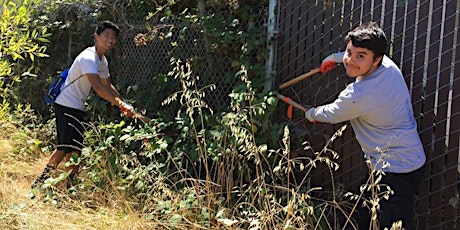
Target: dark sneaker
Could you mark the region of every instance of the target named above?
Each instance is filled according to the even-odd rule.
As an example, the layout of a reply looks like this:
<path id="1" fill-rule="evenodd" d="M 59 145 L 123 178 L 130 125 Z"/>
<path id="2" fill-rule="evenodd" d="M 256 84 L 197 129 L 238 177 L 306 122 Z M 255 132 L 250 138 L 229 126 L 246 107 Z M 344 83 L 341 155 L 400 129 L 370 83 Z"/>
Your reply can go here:
<path id="1" fill-rule="evenodd" d="M 56 168 L 55 167 L 48 165 L 47 165 L 39 177 L 38 177 L 32 182 L 31 187 L 33 189 L 42 185 L 46 179 L 50 178 L 51 176 L 52 171 Z"/>

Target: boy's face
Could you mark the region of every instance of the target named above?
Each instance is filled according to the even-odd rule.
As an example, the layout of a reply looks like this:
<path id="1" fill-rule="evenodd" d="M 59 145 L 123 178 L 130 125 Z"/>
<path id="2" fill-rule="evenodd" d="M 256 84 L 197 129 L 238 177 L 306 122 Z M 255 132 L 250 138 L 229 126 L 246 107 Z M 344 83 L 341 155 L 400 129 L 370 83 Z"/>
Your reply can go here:
<path id="1" fill-rule="evenodd" d="M 104 50 L 104 52 L 111 48 L 115 45 L 117 40 L 117 36 L 115 30 L 108 28 L 107 28 L 99 35 L 95 33 L 96 45 Z"/>
<path id="2" fill-rule="evenodd" d="M 373 72 L 377 69 L 382 57 L 377 57 L 379 58 L 374 59 L 374 53 L 370 50 L 365 48 L 357 47 L 353 46 L 351 40 L 347 45 L 346 51 L 343 60 L 344 65 L 346 69 L 347 75 L 351 77 L 357 77 L 361 80 Z"/>

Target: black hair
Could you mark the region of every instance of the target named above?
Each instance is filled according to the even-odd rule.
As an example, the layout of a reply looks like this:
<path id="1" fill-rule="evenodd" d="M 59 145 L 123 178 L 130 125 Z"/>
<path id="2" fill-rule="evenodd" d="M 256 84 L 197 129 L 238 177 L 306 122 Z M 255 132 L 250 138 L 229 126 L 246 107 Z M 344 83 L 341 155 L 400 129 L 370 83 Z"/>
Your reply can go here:
<path id="1" fill-rule="evenodd" d="M 374 22 L 369 22 L 358 27 L 349 32 L 345 37 L 345 41 L 347 44 L 351 41 L 352 45 L 356 47 L 365 48 L 372 51 L 374 54 L 374 59 L 375 59 L 384 55 L 387 49 L 387 43 L 386 36 L 382 29 Z"/>
<path id="2" fill-rule="evenodd" d="M 95 33 L 99 35 L 106 29 L 113 29 L 115 32 L 117 37 L 119 35 L 120 31 L 120 30 L 119 26 L 114 23 L 110 21 L 101 21 L 103 22 L 99 22 L 95 30 Z"/>

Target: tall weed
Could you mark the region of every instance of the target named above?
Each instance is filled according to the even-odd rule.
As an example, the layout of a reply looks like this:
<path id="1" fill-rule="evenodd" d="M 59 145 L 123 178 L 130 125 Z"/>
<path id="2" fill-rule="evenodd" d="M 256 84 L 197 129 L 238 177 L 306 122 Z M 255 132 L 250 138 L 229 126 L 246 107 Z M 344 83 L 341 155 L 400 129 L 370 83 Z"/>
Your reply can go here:
<path id="1" fill-rule="evenodd" d="M 355 199 L 346 201 L 341 185 L 334 183 L 334 172 L 340 167 L 337 161 L 339 154 L 329 147 L 341 135 L 347 126 L 342 126 L 318 152 L 305 142 L 300 157 L 291 150 L 292 135 L 287 124 L 271 124 L 266 115 L 276 107 L 276 97 L 270 93 L 261 93 L 254 90 L 244 67 L 239 71 L 240 83 L 231 94 L 232 102 L 230 111 L 216 115 L 205 102 L 205 90 L 212 90 L 213 86 L 198 88 L 195 82 L 200 78 L 191 71 L 190 63 L 172 59 L 173 70 L 169 74 L 180 82 L 182 89 L 163 102 L 165 106 L 174 100 L 181 105 L 174 122 L 166 122 L 160 119 L 154 119 L 147 124 L 122 122 L 105 124 L 86 124 L 86 147 L 81 158 L 70 163 L 83 165 L 79 183 L 72 189 L 70 196 L 73 201 L 78 200 L 93 208 L 109 207 L 119 209 L 122 215 L 139 215 L 158 226 L 176 229 L 327 229 L 344 229 L 348 226 L 356 230 L 351 214 L 356 208 L 358 200 L 364 200 L 372 212 L 377 213 L 379 199 L 386 198 L 391 194 L 383 192 L 377 185 L 383 175 L 379 172 L 371 172 L 376 176 L 361 189 L 372 191 L 373 196 L 368 198 L 361 195 L 346 194 Z M 315 197 L 315 193 L 323 190 L 319 187 L 311 187 L 310 182 L 311 173 L 320 164 L 328 169 L 332 179 L 332 196 L 326 200 Z M 68 199 L 57 199 L 63 190 L 58 181 L 66 177 L 65 173 L 48 187 L 55 189 L 48 198 L 68 203 Z M 273 131 L 278 127 L 282 131 Z"/>

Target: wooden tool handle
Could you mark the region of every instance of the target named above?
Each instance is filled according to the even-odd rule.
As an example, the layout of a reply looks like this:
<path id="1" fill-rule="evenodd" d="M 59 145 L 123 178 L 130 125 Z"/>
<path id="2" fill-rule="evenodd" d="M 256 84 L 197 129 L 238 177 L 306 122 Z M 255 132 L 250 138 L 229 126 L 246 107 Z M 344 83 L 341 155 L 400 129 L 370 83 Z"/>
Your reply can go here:
<path id="1" fill-rule="evenodd" d="M 145 123 L 149 123 L 151 120 L 151 119 L 136 112 L 134 113 L 134 117 L 139 119 L 143 122 Z"/>
<path id="2" fill-rule="evenodd" d="M 316 68 L 307 73 L 300 75 L 300 76 L 290 80 L 284 83 L 279 86 L 279 89 L 282 89 L 292 85 L 298 82 L 308 78 L 313 75 L 320 72 L 320 68 Z"/>
<path id="3" fill-rule="evenodd" d="M 293 106 L 298 109 L 302 110 L 302 111 L 306 112 L 308 109 L 304 107 L 292 100 L 280 94 L 277 94 L 277 97 L 281 100 Z"/>

